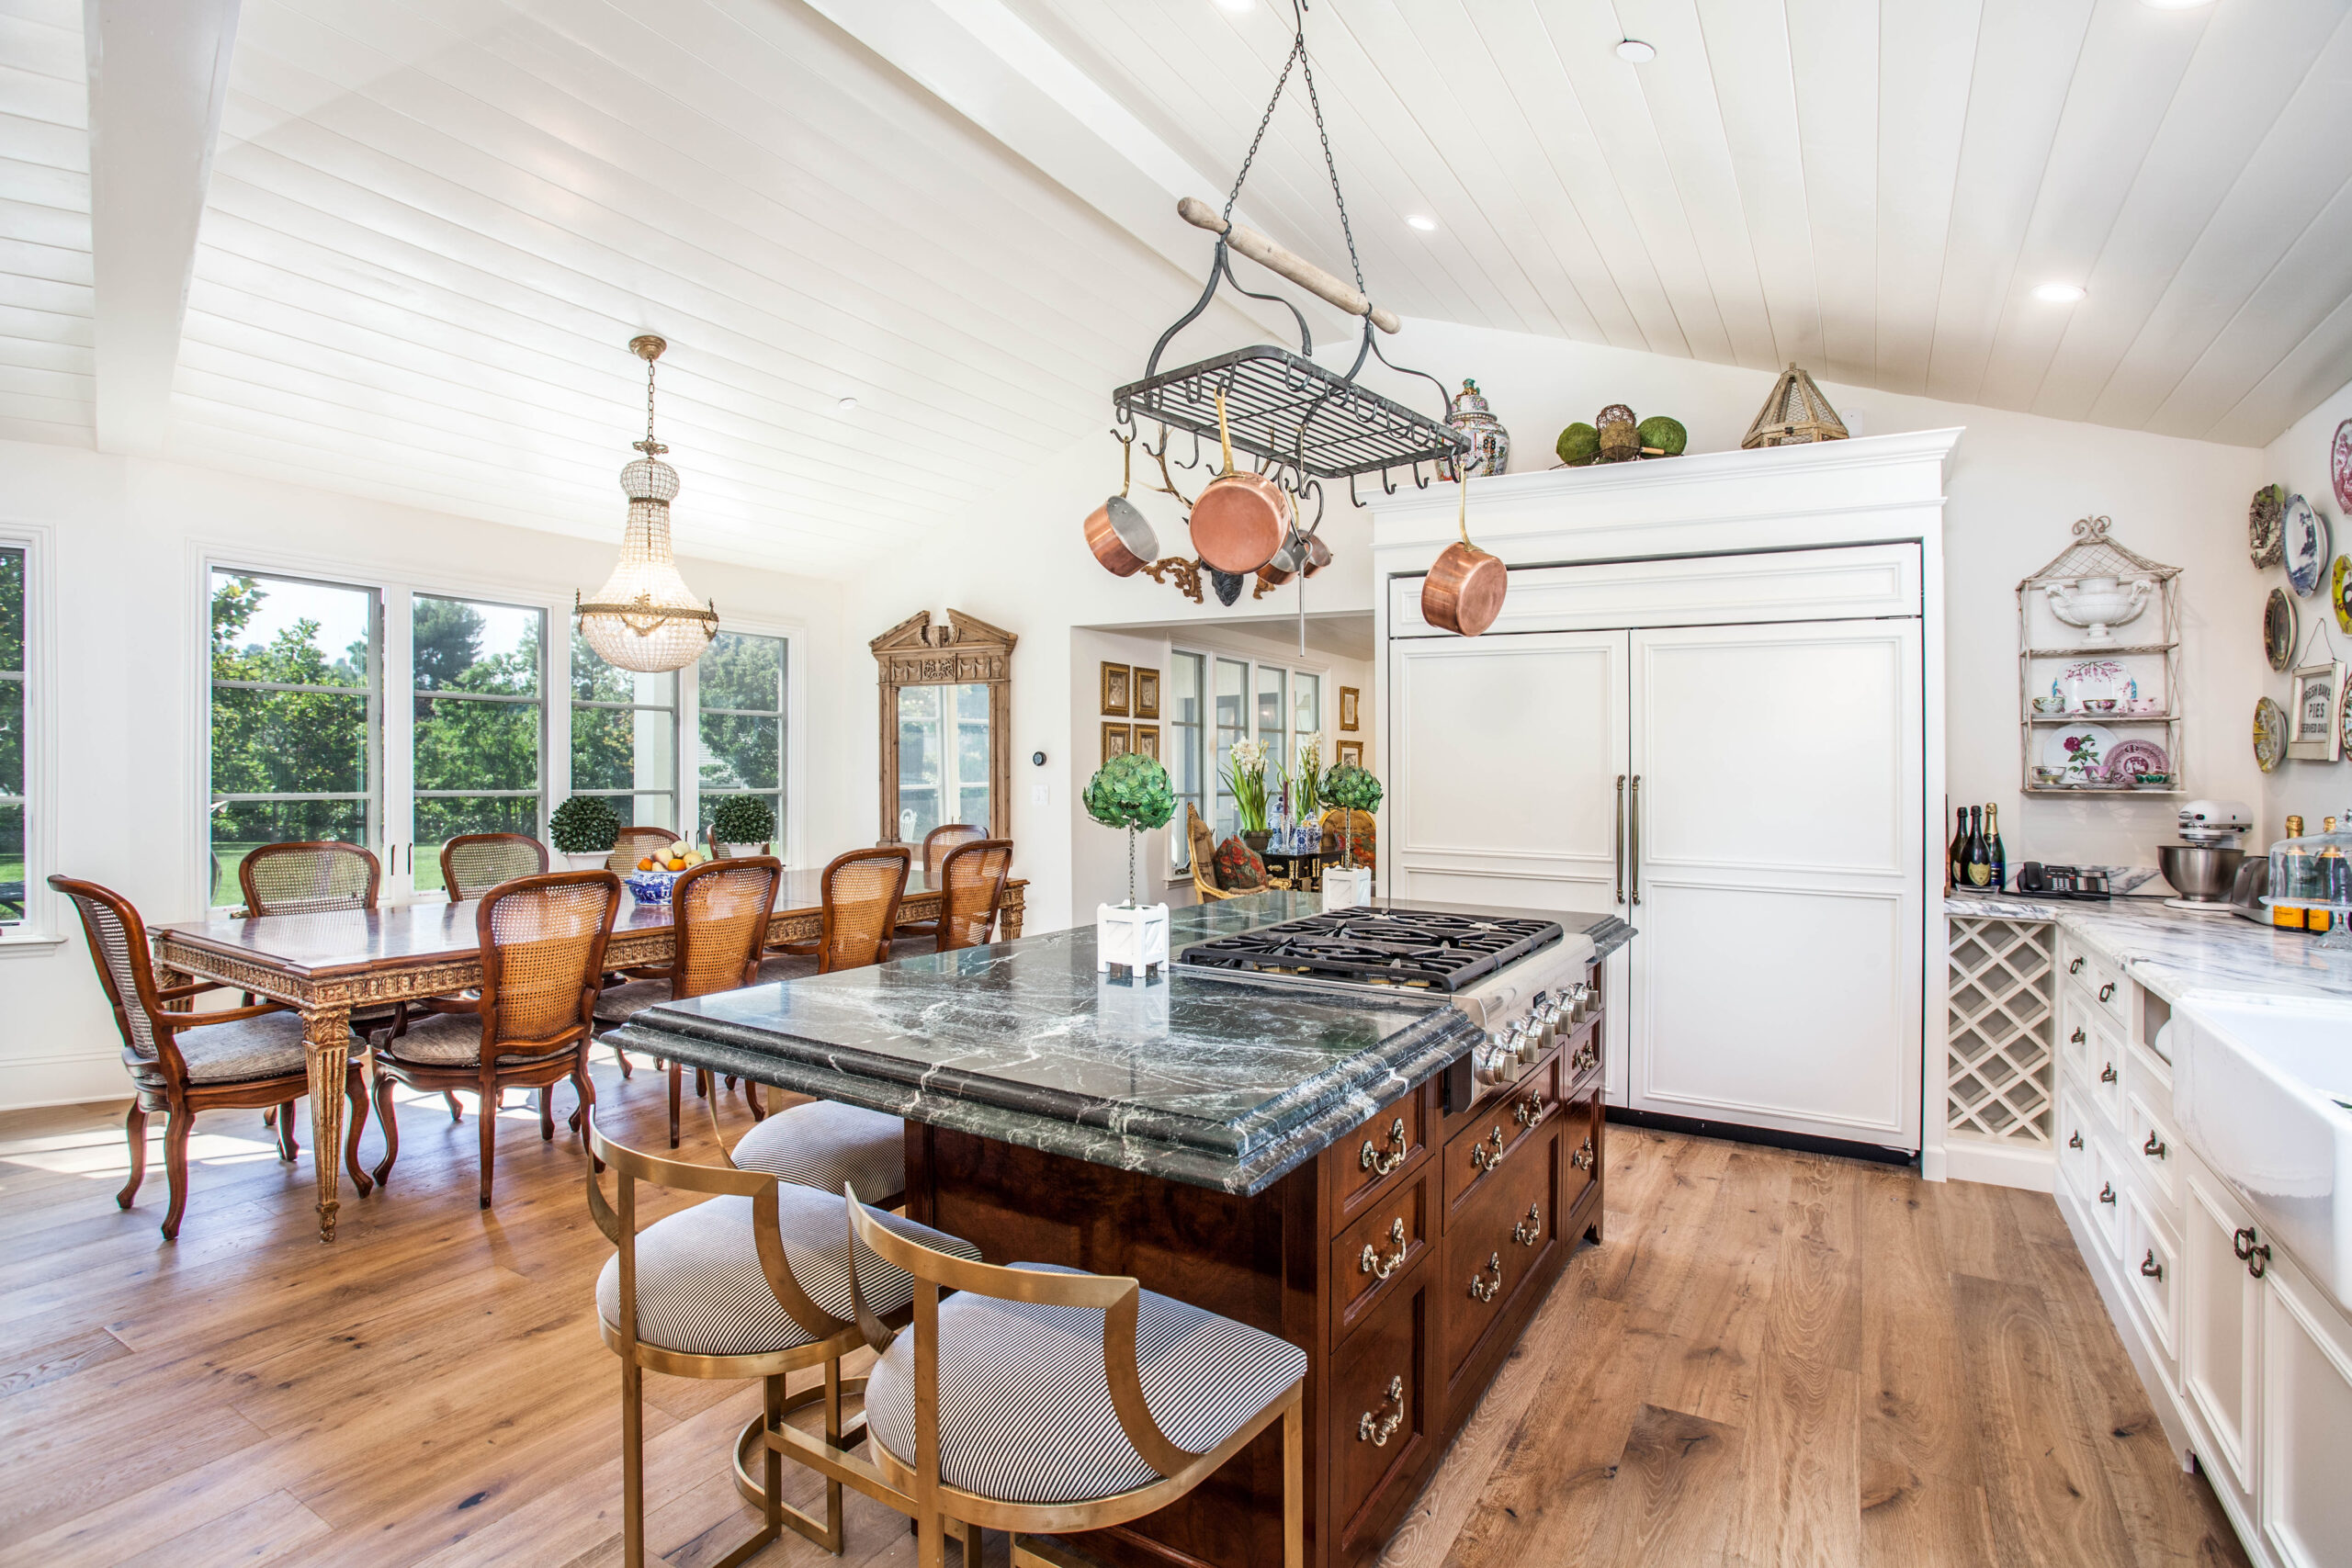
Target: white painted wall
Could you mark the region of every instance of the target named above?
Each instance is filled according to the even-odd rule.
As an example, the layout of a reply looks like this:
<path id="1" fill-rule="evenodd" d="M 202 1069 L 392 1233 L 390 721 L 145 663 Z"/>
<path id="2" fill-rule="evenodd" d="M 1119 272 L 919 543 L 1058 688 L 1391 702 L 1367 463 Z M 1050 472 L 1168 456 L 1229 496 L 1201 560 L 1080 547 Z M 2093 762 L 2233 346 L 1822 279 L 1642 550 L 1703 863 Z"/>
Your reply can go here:
<path id="1" fill-rule="evenodd" d="M 2262 453 L 2263 469 L 2256 483 L 2277 482 L 2305 497 L 2331 525 L 2334 554 L 2352 553 L 2352 520 L 2334 498 L 2330 450 L 2337 424 L 2352 418 L 2352 385 L 2347 385 L 2292 426 Z M 2249 835 L 2249 849 L 2258 852 L 2283 834 L 2285 816 L 2302 815 L 2307 833 L 2320 832 L 2324 815 L 2352 820 L 2352 761 L 2329 763 L 2288 759 L 2259 783 L 2257 827 Z M 2352 640 L 2329 606 L 2329 587 L 2324 584 L 2318 594 L 2297 601 L 2300 627 L 2298 663 L 2337 658 L 2352 665 Z M 2245 585 L 2233 618 L 2249 645 L 2257 642 L 2262 610 L 2272 587 L 2289 586 L 2283 566 L 2256 572 L 2244 547 L 2244 524 L 2234 536 L 2240 544 L 2236 558 Z M 2258 683 L 2248 684 L 2238 694 L 2237 729 L 2248 732 L 2256 697 L 2266 694 L 2290 709 L 2291 677 L 2257 664 Z"/>
<path id="2" fill-rule="evenodd" d="M 409 581 L 418 586 L 562 601 L 608 574 L 615 547 L 167 463 L 108 457 L 57 446 L 0 442 L 0 530 L 28 526 L 49 548 L 35 592 L 37 694 L 48 699 L 35 764 L 35 843 L 44 865 L 118 887 L 156 925 L 200 913 L 201 690 L 207 642 L 198 581 L 208 553 L 229 553 L 245 563 Z M 685 578 L 747 629 L 791 630 L 805 680 L 796 742 L 804 751 L 801 863 L 816 863 L 871 836 L 871 807 L 828 738 L 871 724 L 873 667 L 862 646 L 844 652 L 842 585 L 687 559 Z M 125 1091 L 118 1040 L 70 906 L 51 908 L 57 943 L 0 944 L 0 1108 L 119 1096 Z M 616 491 L 609 522 L 616 543 L 624 508 Z M 679 526 L 691 543 L 692 515 L 683 513 Z"/>

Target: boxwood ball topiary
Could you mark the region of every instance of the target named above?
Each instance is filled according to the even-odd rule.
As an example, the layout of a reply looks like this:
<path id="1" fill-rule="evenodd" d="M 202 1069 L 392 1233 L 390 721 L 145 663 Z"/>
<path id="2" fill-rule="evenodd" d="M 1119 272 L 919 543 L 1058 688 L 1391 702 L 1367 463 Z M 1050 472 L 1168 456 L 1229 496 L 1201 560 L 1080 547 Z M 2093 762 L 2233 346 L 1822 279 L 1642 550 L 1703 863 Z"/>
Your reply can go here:
<path id="1" fill-rule="evenodd" d="M 1568 466 L 1585 466 L 1597 460 L 1600 454 L 1600 438 L 1596 427 L 1589 423 L 1576 423 L 1568 425 L 1561 432 L 1555 444 L 1555 452 L 1562 462 Z"/>
<path id="2" fill-rule="evenodd" d="M 1167 825 L 1173 814 L 1175 800 L 1168 774 L 1159 761 L 1131 751 L 1110 759 L 1089 781 L 1081 799 L 1091 818 L 1106 826 L 1130 829 L 1154 829 Z"/>
<path id="3" fill-rule="evenodd" d="M 1688 435 L 1685 427 L 1678 421 L 1668 416 L 1659 415 L 1643 419 L 1638 427 L 1638 436 L 1642 446 L 1669 457 L 1681 454 L 1687 447 Z"/>
<path id="4" fill-rule="evenodd" d="M 1383 797 L 1383 787 L 1375 776 L 1360 765 L 1349 764 L 1337 768 L 1325 776 L 1323 796 L 1332 804 L 1352 810 L 1370 813 L 1377 809 Z"/>
<path id="5" fill-rule="evenodd" d="M 607 802 L 597 796 L 574 795 L 561 803 L 548 818 L 549 833 L 559 852 L 584 854 L 609 852 L 616 844 L 620 825 L 616 813 Z"/>
<path id="6" fill-rule="evenodd" d="M 746 845 L 765 843 L 774 837 L 775 825 L 774 811 L 765 800 L 756 795 L 729 795 L 723 798 L 714 810 L 711 826 L 714 839 L 724 843 Z"/>

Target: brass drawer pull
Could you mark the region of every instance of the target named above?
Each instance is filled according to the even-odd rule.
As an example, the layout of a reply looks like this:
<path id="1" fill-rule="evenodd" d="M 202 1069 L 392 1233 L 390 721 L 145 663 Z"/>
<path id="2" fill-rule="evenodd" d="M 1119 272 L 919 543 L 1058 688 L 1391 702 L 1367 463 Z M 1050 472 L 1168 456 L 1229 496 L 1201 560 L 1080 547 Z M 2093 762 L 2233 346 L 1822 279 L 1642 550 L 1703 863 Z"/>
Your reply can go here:
<path id="1" fill-rule="evenodd" d="M 2070 975 L 2079 973 L 2085 965 L 2085 959 L 2078 955 L 2073 959 L 2067 970 Z"/>
<path id="2" fill-rule="evenodd" d="M 1587 1170 L 1593 1168 L 1596 1157 L 1592 1136 L 1589 1134 L 1581 1145 L 1570 1156 L 1570 1163 L 1576 1168 Z"/>
<path id="3" fill-rule="evenodd" d="M 2078 1130 L 2070 1134 L 2068 1145 L 2071 1149 L 2079 1150 L 2084 1146 L 2082 1135 Z"/>
<path id="4" fill-rule="evenodd" d="M 1493 1169 L 1498 1163 L 1505 1148 L 1505 1137 L 1501 1125 L 1497 1122 L 1487 1138 L 1473 1145 L 1471 1161 L 1476 1170 L 1482 1173 Z"/>
<path id="5" fill-rule="evenodd" d="M 1384 1404 L 1395 1407 L 1376 1421 L 1372 1411 L 1361 1414 L 1357 1430 L 1358 1440 L 1371 1442 L 1376 1447 L 1385 1447 L 1402 1423 L 1404 1416 L 1404 1384 L 1400 1374 L 1393 1376 L 1387 1388 Z"/>
<path id="6" fill-rule="evenodd" d="M 1360 1159 L 1360 1168 L 1373 1171 L 1379 1176 L 1385 1176 L 1401 1165 L 1409 1152 L 1405 1122 L 1400 1116 L 1393 1123 L 1389 1133 L 1390 1152 L 1384 1154 L 1377 1151 L 1374 1143 L 1368 1138 L 1363 1145 Z"/>
<path id="7" fill-rule="evenodd" d="M 1514 1121 L 1522 1127 L 1529 1126 L 1541 1118 L 1546 1106 L 1540 1093 L 1519 1101 L 1514 1108 Z"/>
<path id="8" fill-rule="evenodd" d="M 1512 1238 L 1518 1244 L 1528 1247 L 1534 1247 L 1542 1239 L 1543 1229 L 1539 1204 L 1532 1201 L 1526 1219 L 1513 1228 Z"/>
<path id="9" fill-rule="evenodd" d="M 1599 1062 L 1599 1046 L 1596 1041 L 1579 1048 L 1571 1058 L 1570 1068 L 1572 1073 L 1581 1074 L 1594 1066 Z"/>
<path id="10" fill-rule="evenodd" d="M 2252 1255 L 2251 1249 L 2258 1238 L 2256 1230 L 2252 1227 L 2238 1227 L 2233 1233 L 2233 1254 L 2241 1261 L 2248 1260 Z"/>
<path id="11" fill-rule="evenodd" d="M 2250 1247 L 2247 1256 L 2247 1263 L 2249 1275 L 2257 1280 L 2262 1279 L 2267 1272 L 2267 1267 L 2271 1256 L 2271 1247 L 2266 1243 L 2258 1243 Z"/>
<path id="12" fill-rule="evenodd" d="M 2109 1062 L 2104 1065 L 2098 1079 L 2102 1083 L 2112 1083 L 2117 1081 L 2118 1074 L 2112 1063 Z"/>
<path id="13" fill-rule="evenodd" d="M 2167 1158 L 2168 1145 L 2158 1139 L 2156 1133 L 2152 1129 L 2149 1133 L 2141 1151 L 2145 1156 L 2158 1159 Z"/>
<path id="14" fill-rule="evenodd" d="M 2097 1200 L 2104 1204 L 2114 1205 L 2118 1201 L 2111 1182 L 2104 1183 Z"/>
<path id="15" fill-rule="evenodd" d="M 2146 1250 L 2146 1254 L 2139 1268 L 2139 1272 L 2144 1277 L 2159 1280 L 2163 1280 L 2164 1272 L 2163 1266 L 2157 1261 L 2152 1247 Z"/>
<path id="16" fill-rule="evenodd" d="M 1385 1280 L 1400 1267 L 1408 1252 L 1404 1218 L 1395 1218 L 1388 1235 L 1396 1250 L 1385 1258 L 1378 1256 L 1374 1246 L 1369 1243 L 1364 1245 L 1360 1258 L 1360 1272 L 1374 1275 L 1379 1280 Z"/>
<path id="17" fill-rule="evenodd" d="M 1482 1303 L 1491 1302 L 1499 1292 L 1502 1271 L 1500 1256 L 1498 1252 L 1491 1255 L 1487 1265 L 1471 1279 L 1468 1293 L 1472 1298 Z"/>
<path id="18" fill-rule="evenodd" d="M 2113 981 L 2102 985 L 2098 994 L 2098 999 L 2103 1003 L 2110 1000 L 2116 988 L 2116 985 Z"/>

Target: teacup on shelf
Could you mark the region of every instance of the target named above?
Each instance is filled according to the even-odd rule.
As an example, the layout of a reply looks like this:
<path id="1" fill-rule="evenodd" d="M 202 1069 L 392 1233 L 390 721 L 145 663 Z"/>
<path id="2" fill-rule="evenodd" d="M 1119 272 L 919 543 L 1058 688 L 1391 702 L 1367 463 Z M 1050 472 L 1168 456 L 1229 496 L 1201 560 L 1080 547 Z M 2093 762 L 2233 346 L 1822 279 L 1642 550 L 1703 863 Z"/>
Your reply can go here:
<path id="1" fill-rule="evenodd" d="M 2065 703 L 2063 697 L 2052 694 L 2033 698 L 2034 712 L 2046 715 L 2060 715 L 2065 713 Z"/>
<path id="2" fill-rule="evenodd" d="M 2162 698 L 2148 697 L 2129 699 L 2125 704 L 2125 710 L 2132 715 L 2160 715 L 2164 711 L 2165 704 Z"/>
<path id="3" fill-rule="evenodd" d="M 2117 708 L 2117 700 L 2113 698 L 2086 698 L 2081 705 L 2082 711 L 2090 714 L 2112 714 Z"/>

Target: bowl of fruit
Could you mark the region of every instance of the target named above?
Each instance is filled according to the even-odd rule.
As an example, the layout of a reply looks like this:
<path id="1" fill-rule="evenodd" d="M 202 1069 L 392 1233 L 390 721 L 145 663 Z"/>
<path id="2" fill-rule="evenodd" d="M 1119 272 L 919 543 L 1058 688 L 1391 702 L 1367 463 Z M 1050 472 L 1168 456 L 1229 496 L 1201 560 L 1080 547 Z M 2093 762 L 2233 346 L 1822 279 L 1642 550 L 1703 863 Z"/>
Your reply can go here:
<path id="1" fill-rule="evenodd" d="M 634 899 L 640 904 L 660 904 L 668 902 L 678 875 L 707 860 L 707 856 L 686 842 L 679 841 L 639 860 L 636 869 L 624 878 L 625 885 Z"/>

